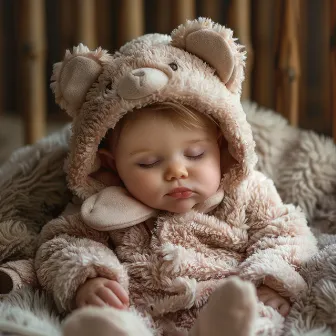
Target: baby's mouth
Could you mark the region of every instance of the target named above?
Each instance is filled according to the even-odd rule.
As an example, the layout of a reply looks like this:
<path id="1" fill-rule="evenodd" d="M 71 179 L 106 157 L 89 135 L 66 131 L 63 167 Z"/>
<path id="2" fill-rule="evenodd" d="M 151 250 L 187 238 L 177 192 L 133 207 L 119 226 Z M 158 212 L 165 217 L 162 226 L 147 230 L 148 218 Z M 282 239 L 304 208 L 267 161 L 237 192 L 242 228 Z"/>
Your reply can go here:
<path id="1" fill-rule="evenodd" d="M 177 199 L 185 199 L 191 197 L 193 193 L 192 190 L 189 189 L 184 187 L 178 187 L 180 188 L 175 188 L 168 193 L 167 195 Z"/>

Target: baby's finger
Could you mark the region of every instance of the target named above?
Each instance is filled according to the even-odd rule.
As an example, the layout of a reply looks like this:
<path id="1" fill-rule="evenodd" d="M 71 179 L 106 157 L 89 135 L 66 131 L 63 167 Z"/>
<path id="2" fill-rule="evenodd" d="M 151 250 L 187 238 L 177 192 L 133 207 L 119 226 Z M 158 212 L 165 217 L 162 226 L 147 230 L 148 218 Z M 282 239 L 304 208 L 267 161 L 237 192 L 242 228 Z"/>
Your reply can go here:
<path id="1" fill-rule="evenodd" d="M 81 308 L 85 306 L 86 305 L 87 305 L 86 301 L 80 300 L 82 301 L 76 301 L 76 306 L 77 308 Z"/>
<path id="2" fill-rule="evenodd" d="M 106 305 L 106 303 L 99 297 L 95 295 L 96 296 L 93 296 L 89 298 L 88 299 L 85 303 L 85 307 L 87 305 L 91 305 L 101 307 L 105 307 Z"/>
<path id="3" fill-rule="evenodd" d="M 270 295 L 268 294 L 260 294 L 262 295 L 258 295 L 259 302 L 260 301 L 264 303 L 268 301 L 270 297 Z"/>
<path id="4" fill-rule="evenodd" d="M 123 304 L 127 306 L 129 305 L 129 297 L 126 291 L 125 290 L 119 283 L 115 282 L 108 282 L 104 285 L 108 288 L 112 290 L 114 294 L 118 297 Z"/>
<path id="5" fill-rule="evenodd" d="M 100 289 L 99 290 L 97 293 L 102 300 L 108 305 L 118 309 L 123 309 L 124 307 L 124 306 L 120 299 L 113 293 L 111 289 L 105 287 Z"/>
<path id="6" fill-rule="evenodd" d="M 288 314 L 290 309 L 290 305 L 286 302 L 282 304 L 279 308 L 279 312 L 282 316 L 286 317 Z"/>
<path id="7" fill-rule="evenodd" d="M 273 309 L 278 310 L 280 305 L 281 304 L 277 298 L 275 298 L 267 300 L 264 304 L 273 308 Z"/>

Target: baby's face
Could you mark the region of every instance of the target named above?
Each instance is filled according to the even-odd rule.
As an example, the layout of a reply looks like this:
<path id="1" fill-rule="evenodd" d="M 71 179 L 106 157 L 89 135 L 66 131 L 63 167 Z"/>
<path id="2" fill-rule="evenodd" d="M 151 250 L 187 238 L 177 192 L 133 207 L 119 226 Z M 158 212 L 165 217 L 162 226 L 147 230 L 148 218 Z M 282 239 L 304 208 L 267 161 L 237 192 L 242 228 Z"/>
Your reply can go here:
<path id="1" fill-rule="evenodd" d="M 121 179 L 130 193 L 137 199 L 152 208 L 178 213 L 183 213 L 191 210 L 193 206 L 204 201 L 217 191 L 221 180 L 220 155 L 216 125 L 212 129 L 204 128 L 189 130 L 173 125 L 165 120 L 160 118 L 153 119 L 152 115 L 144 113 L 143 117 L 127 126 L 122 132 L 114 153 L 116 168 Z"/>
<path id="2" fill-rule="evenodd" d="M 189 130 L 174 125 L 158 117 L 154 119 L 151 113 L 144 113 L 140 119 L 128 125 L 121 132 L 119 140 L 114 153 L 116 168 L 121 179 L 130 193 L 137 199 L 152 208 L 178 213 L 183 213 L 192 209 L 194 205 L 205 201 L 217 191 L 221 180 L 220 157 L 220 151 L 218 141 L 218 134 L 216 126 Z"/>

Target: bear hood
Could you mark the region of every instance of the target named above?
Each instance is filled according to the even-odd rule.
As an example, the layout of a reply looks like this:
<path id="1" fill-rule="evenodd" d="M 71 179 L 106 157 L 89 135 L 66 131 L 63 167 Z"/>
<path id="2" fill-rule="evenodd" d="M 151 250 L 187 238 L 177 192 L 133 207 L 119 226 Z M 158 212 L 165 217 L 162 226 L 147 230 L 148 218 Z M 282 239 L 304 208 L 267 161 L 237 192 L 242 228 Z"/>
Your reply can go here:
<path id="1" fill-rule="evenodd" d="M 96 155 L 99 145 L 109 129 L 113 129 L 119 120 L 127 113 L 135 109 L 159 102 L 175 102 L 191 107 L 200 112 L 211 116 L 218 124 L 228 144 L 228 150 L 235 162 L 223 176 L 222 183 L 223 188 L 235 188 L 253 171 L 257 160 L 251 128 L 247 121 L 240 100 L 241 87 L 244 76 L 245 53 L 233 37 L 232 31 L 205 18 L 200 18 L 179 26 L 170 35 L 154 34 L 144 35 L 127 43 L 112 55 L 100 48 L 92 52 L 82 44 L 66 52 L 63 62 L 55 63 L 51 86 L 57 102 L 73 119 L 69 154 L 66 165 L 68 186 L 80 199 L 85 200 L 107 187 L 89 175 L 100 168 L 100 162 Z"/>

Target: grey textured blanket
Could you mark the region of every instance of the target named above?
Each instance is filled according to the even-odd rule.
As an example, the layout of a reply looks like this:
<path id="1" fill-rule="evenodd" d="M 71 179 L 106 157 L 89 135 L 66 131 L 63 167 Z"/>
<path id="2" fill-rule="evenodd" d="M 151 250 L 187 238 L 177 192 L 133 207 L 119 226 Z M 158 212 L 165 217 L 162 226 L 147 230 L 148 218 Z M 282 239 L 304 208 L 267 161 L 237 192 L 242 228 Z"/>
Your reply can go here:
<path id="1" fill-rule="evenodd" d="M 284 201 L 300 205 L 305 212 L 311 227 L 318 239 L 320 251 L 301 271 L 309 286 L 309 291 L 296 303 L 287 319 L 283 335 L 336 335 L 336 148 L 332 140 L 307 131 L 300 130 L 290 127 L 285 119 L 271 111 L 264 110 L 251 103 L 245 103 L 244 107 L 254 132 L 259 159 L 258 168 L 273 179 Z M 34 257 L 36 240 L 41 227 L 52 218 L 56 217 L 68 202 L 70 195 L 67 189 L 63 169 L 63 162 L 67 153 L 67 144 L 70 134 L 70 129 L 68 125 L 62 130 L 44 139 L 35 145 L 22 148 L 12 154 L 10 160 L 0 167 L 0 263 L 13 260 L 30 258 Z M 60 326 L 53 309 L 51 300 L 45 294 L 35 293 L 28 287 L 0 299 L 0 330 L 12 331 L 16 336 L 21 329 L 15 329 L 14 325 L 25 327 L 25 335 L 37 335 L 52 336 L 61 335 Z"/>

